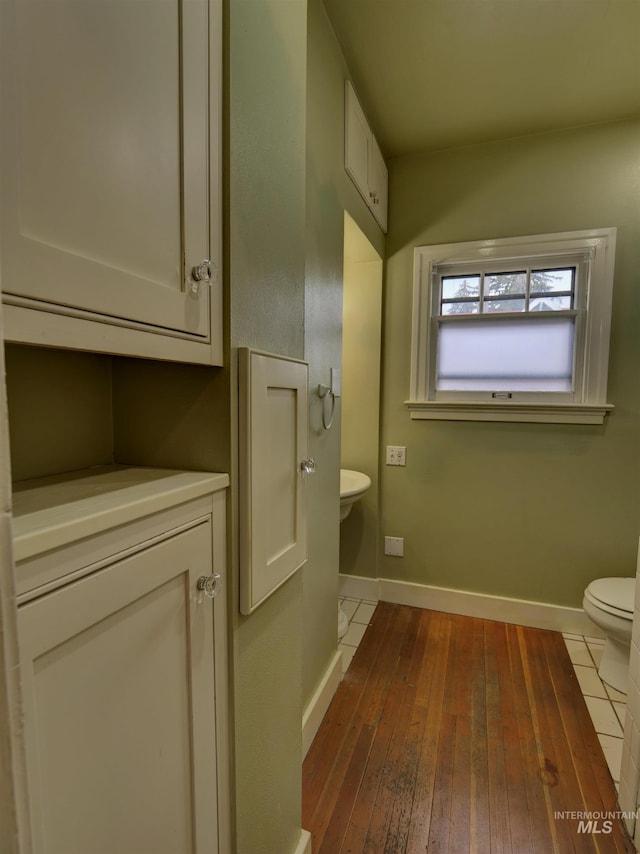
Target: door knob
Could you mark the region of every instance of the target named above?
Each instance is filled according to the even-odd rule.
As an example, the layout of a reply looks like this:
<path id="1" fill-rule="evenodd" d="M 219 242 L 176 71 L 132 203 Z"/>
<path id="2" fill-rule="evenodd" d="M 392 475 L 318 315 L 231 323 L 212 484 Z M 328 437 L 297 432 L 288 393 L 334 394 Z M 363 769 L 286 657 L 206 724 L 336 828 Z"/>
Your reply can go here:
<path id="1" fill-rule="evenodd" d="M 315 459 L 311 458 L 306 460 L 302 460 L 300 464 L 300 470 L 305 474 L 311 474 L 315 473 L 316 469 L 316 464 Z"/>
<path id="2" fill-rule="evenodd" d="M 197 588 L 200 593 L 199 603 L 202 601 L 202 594 L 206 595 L 208 598 L 212 599 L 218 594 L 217 585 L 221 578 L 220 573 L 213 573 L 212 575 L 200 577 L 197 582 Z"/>
<path id="3" fill-rule="evenodd" d="M 205 259 L 193 267 L 191 271 L 191 275 L 190 288 L 193 293 L 198 293 L 200 284 L 205 284 L 210 286 L 217 281 L 217 267 L 211 260 Z"/>

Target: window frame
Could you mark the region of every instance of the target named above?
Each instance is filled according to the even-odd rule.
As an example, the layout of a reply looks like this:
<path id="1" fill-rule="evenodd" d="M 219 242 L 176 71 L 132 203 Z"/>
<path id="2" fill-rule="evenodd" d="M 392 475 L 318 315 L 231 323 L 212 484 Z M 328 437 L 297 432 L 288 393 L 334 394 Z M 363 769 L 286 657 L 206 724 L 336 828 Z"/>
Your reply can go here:
<path id="1" fill-rule="evenodd" d="M 413 419 L 517 421 L 600 424 L 613 406 L 607 403 L 607 383 L 616 232 L 616 228 L 605 228 L 489 240 L 415 247 L 414 254 L 413 319 L 411 357 L 410 398 L 405 402 Z M 559 263 L 580 267 L 576 275 L 574 307 L 570 310 L 536 312 L 536 316 L 575 316 L 573 392 L 514 392 L 508 399 L 505 393 L 493 398 L 491 392 L 439 391 L 435 389 L 437 343 L 439 326 L 453 316 L 455 320 L 470 318 L 477 323 L 481 315 L 497 321 L 531 317 L 534 312 L 440 315 L 440 278 L 460 270 L 471 272 L 500 272 L 500 267 L 557 267 Z"/>

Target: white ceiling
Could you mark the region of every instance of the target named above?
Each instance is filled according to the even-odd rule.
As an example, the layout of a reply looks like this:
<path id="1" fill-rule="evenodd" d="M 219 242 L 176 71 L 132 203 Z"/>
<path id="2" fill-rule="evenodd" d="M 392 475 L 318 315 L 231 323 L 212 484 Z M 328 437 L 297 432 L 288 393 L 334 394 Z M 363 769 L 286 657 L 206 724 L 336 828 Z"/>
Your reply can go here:
<path id="1" fill-rule="evenodd" d="M 640 116 L 640 0 L 323 0 L 326 9 L 348 63 L 355 87 L 383 151 L 387 156 L 438 149 Z"/>

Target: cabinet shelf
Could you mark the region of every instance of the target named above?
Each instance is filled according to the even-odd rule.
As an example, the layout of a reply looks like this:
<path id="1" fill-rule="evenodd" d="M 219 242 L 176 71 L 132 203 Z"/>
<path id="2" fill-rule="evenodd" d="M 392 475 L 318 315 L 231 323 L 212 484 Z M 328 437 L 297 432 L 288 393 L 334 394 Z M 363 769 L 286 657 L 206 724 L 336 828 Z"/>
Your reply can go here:
<path id="1" fill-rule="evenodd" d="M 151 515 L 226 488 L 229 484 L 228 474 L 111 465 L 14 483 L 13 502 L 13 528 L 15 561 L 22 561 Z"/>

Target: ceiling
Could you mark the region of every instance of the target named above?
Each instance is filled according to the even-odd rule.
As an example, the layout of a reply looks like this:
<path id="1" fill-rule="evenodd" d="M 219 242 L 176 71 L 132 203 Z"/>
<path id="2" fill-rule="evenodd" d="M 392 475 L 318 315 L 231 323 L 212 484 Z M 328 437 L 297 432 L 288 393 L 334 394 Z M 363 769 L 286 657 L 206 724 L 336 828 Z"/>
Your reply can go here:
<path id="1" fill-rule="evenodd" d="M 640 116 L 640 0 L 323 0 L 348 64 L 359 98 L 385 156 L 440 149 Z"/>

